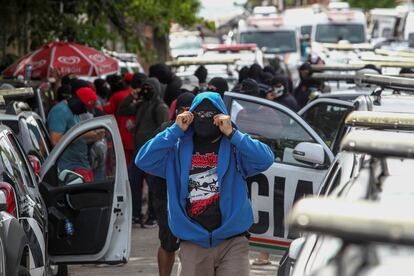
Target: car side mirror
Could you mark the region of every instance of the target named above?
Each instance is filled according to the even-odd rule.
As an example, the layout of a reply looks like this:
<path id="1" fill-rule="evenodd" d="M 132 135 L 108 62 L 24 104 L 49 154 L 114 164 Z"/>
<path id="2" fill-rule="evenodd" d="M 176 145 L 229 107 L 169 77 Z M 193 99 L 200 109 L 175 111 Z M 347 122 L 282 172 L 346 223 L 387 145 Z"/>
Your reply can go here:
<path id="1" fill-rule="evenodd" d="M 319 144 L 307 142 L 302 142 L 297 145 L 293 151 L 293 157 L 298 161 L 306 163 L 313 165 L 323 165 L 325 160 L 325 153 L 323 147 Z"/>
<path id="2" fill-rule="evenodd" d="M 59 181 L 65 185 L 72 185 L 81 184 L 85 183 L 83 176 L 70 170 L 66 169 L 59 173 Z"/>
<path id="3" fill-rule="evenodd" d="M 305 238 L 303 237 L 295 239 L 294 239 L 291 243 L 289 247 L 289 258 L 292 260 L 297 260 L 297 259 L 304 244 L 305 240 Z"/>
<path id="4" fill-rule="evenodd" d="M 8 208 L 7 197 L 4 191 L 2 190 L 0 190 L 0 211 L 6 211 Z"/>

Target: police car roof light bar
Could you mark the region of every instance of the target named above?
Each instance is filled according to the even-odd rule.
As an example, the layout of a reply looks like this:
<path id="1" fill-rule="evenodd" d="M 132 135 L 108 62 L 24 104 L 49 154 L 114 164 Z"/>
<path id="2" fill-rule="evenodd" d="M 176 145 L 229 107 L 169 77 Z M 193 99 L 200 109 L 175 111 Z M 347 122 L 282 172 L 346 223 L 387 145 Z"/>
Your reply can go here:
<path id="1" fill-rule="evenodd" d="M 405 158 L 414 158 L 414 142 L 413 144 L 414 137 L 414 133 L 395 132 L 380 130 L 353 130 L 342 139 L 341 146 L 341 150 L 365 154 L 380 158 L 388 157 Z"/>
<path id="2" fill-rule="evenodd" d="M 353 74 L 336 74 L 318 73 L 313 73 L 310 78 L 314 80 L 325 81 L 341 81 L 352 82 L 352 84 L 355 80 L 355 75 Z"/>
<path id="3" fill-rule="evenodd" d="M 394 76 L 388 76 L 376 74 L 365 74 L 361 77 L 360 81 L 363 83 L 368 84 L 372 84 L 377 85 L 383 88 L 388 88 L 396 90 L 410 91 L 414 91 L 414 79 L 400 77 Z"/>
<path id="4" fill-rule="evenodd" d="M 299 231 L 313 232 L 335 236 L 352 243 L 367 242 L 378 242 L 407 245 L 414 245 L 414 221 L 412 211 L 409 203 L 405 201 L 388 203 L 381 203 L 369 201 L 357 200 L 352 201 L 344 199 L 318 198 L 306 198 L 297 202 L 288 217 L 288 223 L 294 230 Z M 398 234 L 395 233 L 398 228 Z"/>
<path id="5" fill-rule="evenodd" d="M 8 89 L 0 90 L 0 95 L 3 97 L 7 99 L 20 98 L 29 98 L 34 96 L 34 91 L 32 87 L 24 87 L 20 88 Z"/>
<path id="6" fill-rule="evenodd" d="M 348 64 L 344 64 L 342 65 L 311 65 L 311 71 L 316 72 L 335 71 L 356 71 L 362 69 L 364 69 L 366 65 L 358 65 Z"/>
<path id="7" fill-rule="evenodd" d="M 406 113 L 377 112 L 367 111 L 353 111 L 346 117 L 345 122 L 347 126 L 368 128 L 373 129 L 384 129 L 407 130 L 414 131 L 414 114 Z"/>

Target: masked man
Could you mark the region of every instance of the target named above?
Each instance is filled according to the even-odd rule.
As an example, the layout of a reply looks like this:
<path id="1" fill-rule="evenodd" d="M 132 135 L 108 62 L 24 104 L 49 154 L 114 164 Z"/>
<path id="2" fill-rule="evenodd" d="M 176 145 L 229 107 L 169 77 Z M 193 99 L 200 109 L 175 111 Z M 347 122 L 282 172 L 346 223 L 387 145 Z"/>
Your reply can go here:
<path id="1" fill-rule="evenodd" d="M 81 121 L 79 114 L 80 115 L 86 113 L 88 109 L 94 108 L 97 98 L 96 94 L 90 87 L 82 87 L 77 89 L 73 96 L 66 100 L 63 100 L 54 106 L 50 111 L 48 115 L 47 122 L 49 130 L 49 133 L 53 146 L 57 144 L 66 132 L 72 127 Z M 66 169 L 71 170 L 83 176 L 84 180 L 91 183 L 94 179 L 94 174 L 88 160 L 88 141 L 98 140 L 103 134 L 90 132 L 86 136 L 79 139 L 68 147 L 63 154 L 58 163 L 58 167 L 60 171 Z"/>
<path id="2" fill-rule="evenodd" d="M 169 225 L 174 235 L 181 240 L 179 275 L 249 275 L 248 242 L 246 234 L 253 222 L 252 207 L 248 195 L 245 177 L 252 176 L 266 170 L 274 162 L 274 155 L 268 146 L 239 131 L 232 123 L 222 99 L 218 93 L 205 92 L 196 96 L 189 111 L 185 111 L 177 116 L 175 124 L 163 131 L 144 145 L 139 152 L 135 161 L 138 167 L 149 173 L 166 179 L 168 196 Z"/>

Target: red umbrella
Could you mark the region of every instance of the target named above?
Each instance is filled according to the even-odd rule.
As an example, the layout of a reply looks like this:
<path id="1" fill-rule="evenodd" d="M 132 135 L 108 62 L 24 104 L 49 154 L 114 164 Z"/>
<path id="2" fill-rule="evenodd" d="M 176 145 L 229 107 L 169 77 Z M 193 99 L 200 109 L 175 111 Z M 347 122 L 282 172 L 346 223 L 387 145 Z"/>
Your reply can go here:
<path id="1" fill-rule="evenodd" d="M 49 77 L 51 68 L 57 69 L 63 75 L 71 73 L 81 76 L 98 76 L 118 73 L 118 62 L 114 59 L 94 49 L 71 42 L 53 42 L 45 45 L 41 48 L 24 56 L 15 63 L 4 70 L 2 73 L 4 77 L 17 77 L 19 74 L 24 76 L 26 65 L 32 65 L 32 78 L 36 78 L 45 79 Z"/>

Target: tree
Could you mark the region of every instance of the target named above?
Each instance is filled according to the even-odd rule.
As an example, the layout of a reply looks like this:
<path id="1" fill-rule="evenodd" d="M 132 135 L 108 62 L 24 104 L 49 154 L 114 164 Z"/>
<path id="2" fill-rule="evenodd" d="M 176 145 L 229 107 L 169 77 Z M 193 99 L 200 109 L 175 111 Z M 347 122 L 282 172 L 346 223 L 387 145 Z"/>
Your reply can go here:
<path id="1" fill-rule="evenodd" d="M 145 40 L 142 29 L 149 26 L 154 32 L 154 44 L 163 39 L 166 46 L 166 39 L 171 21 L 175 21 L 185 26 L 190 26 L 199 21 L 196 15 L 200 7 L 199 0 L 71 0 L 16 0 L 12 1 L 6 0 L 0 0 L 0 23 L 2 27 L 0 31 L 0 56 L 5 57 L 11 47 L 17 49 L 19 56 L 48 42 L 58 40 L 68 40 L 98 48 L 104 47 L 108 40 L 122 40 L 126 45 L 128 50 L 135 51 L 139 50 L 144 54 L 148 54 L 143 47 Z"/>
<path id="2" fill-rule="evenodd" d="M 388 8 L 395 7 L 397 3 L 396 2 L 395 0 L 363 0 L 365 1 L 357 0 L 348 0 L 349 4 L 353 7 L 362 8 L 362 9 L 367 10 L 374 8 Z"/>

